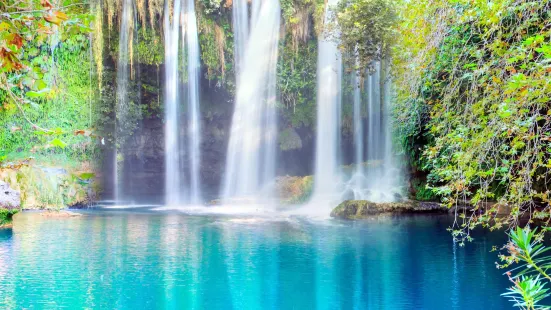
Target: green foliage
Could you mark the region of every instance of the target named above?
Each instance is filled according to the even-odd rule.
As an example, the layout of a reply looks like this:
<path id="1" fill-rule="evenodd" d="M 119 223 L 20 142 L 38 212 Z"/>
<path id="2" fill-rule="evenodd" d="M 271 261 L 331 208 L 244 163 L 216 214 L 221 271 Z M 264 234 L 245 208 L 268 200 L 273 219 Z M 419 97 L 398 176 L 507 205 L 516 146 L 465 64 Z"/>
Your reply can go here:
<path id="1" fill-rule="evenodd" d="M 514 304 L 514 306 L 523 309 L 543 310 L 550 308 L 547 306 L 542 306 L 538 304 L 549 296 L 549 289 L 545 288 L 545 283 L 542 283 L 540 277 L 525 277 L 521 276 L 518 280 L 514 281 L 515 285 L 507 290 L 510 291 L 501 295 L 509 298 Z"/>
<path id="2" fill-rule="evenodd" d="M 220 14 L 220 12 L 222 5 L 223 1 L 221 0 L 202 0 L 200 1 L 203 6 L 204 12 L 207 14 L 213 14 L 217 13 Z"/>
<path id="3" fill-rule="evenodd" d="M 7 161 L 24 157 L 31 153 L 35 156 L 55 156 L 61 153 L 88 159 L 93 150 L 93 136 L 90 131 L 93 111 L 91 98 L 92 92 L 90 85 L 92 81 L 90 60 L 88 56 L 89 42 L 87 34 L 90 30 L 88 26 L 94 18 L 79 4 L 72 5 L 74 1 L 66 1 L 63 8 L 52 9 L 48 1 L 42 2 L 42 6 L 12 2 L 8 1 L 7 18 L 2 19 L 3 30 L 0 40 L 0 48 L 9 49 L 12 53 L 9 62 L 4 58 L 0 57 L 3 63 L 0 75 L 0 97 L 0 146 L 0 156 L 7 156 Z"/>
<path id="4" fill-rule="evenodd" d="M 7 224 L 11 223 L 12 219 L 15 214 L 19 212 L 19 210 L 9 210 L 0 208 L 0 227 Z"/>
<path id="5" fill-rule="evenodd" d="M 299 45 L 296 52 L 289 43 L 280 45 L 280 58 L 277 65 L 277 86 L 280 96 L 281 103 L 285 109 L 283 112 L 286 119 L 291 123 L 293 127 L 310 127 L 314 124 L 316 115 L 316 92 L 317 44 L 315 40 L 310 40 L 305 44 Z"/>
<path id="6" fill-rule="evenodd" d="M 341 47 L 344 51 L 348 52 L 350 56 L 349 62 L 352 66 L 356 66 L 358 61 L 360 68 L 367 68 L 373 60 L 380 60 L 384 58 L 388 55 L 391 42 L 395 36 L 395 25 L 397 22 L 397 17 L 395 5 L 396 1 L 386 0 L 351 0 L 349 1 L 341 1 L 337 7 L 336 22 L 336 33 L 338 34 Z"/>
<path id="7" fill-rule="evenodd" d="M 514 306 L 524 309 L 548 309 L 551 307 L 539 305 L 543 300 L 551 295 L 546 287 L 551 278 L 547 273 L 551 267 L 551 257 L 547 252 L 551 249 L 543 245 L 543 234 L 539 233 L 537 229 L 523 228 L 517 227 L 509 232 L 510 240 L 506 247 L 508 255 L 500 255 L 500 259 L 505 263 L 500 268 L 506 268 L 515 263 L 516 267 L 506 273 L 513 285 L 506 293 L 502 294 L 515 303 Z"/>
<path id="8" fill-rule="evenodd" d="M 551 120 L 550 116 L 551 88 L 548 83 L 550 71 L 547 50 L 549 30 L 546 26 L 550 17 L 550 2 L 500 0 L 490 5 L 486 2 L 453 1 L 439 1 L 437 8 L 428 8 L 420 13 L 425 23 L 422 34 L 412 39 L 412 30 L 401 30 L 405 41 L 394 53 L 399 61 L 408 60 L 413 65 L 397 62 L 397 71 L 401 76 L 396 79 L 398 92 L 397 112 L 400 126 L 406 127 L 404 142 L 422 141 L 426 144 L 417 155 L 423 169 L 429 172 L 428 182 L 450 207 L 463 200 L 468 200 L 478 209 L 479 204 L 487 200 L 494 200 L 513 207 L 510 216 L 495 219 L 493 209 L 485 209 L 481 217 L 478 212 L 465 213 L 457 228 L 457 237 L 468 237 L 468 230 L 480 224 L 496 229 L 516 221 L 517 217 L 525 212 L 536 212 L 543 216 L 549 206 L 550 189 L 545 185 L 551 170 Z M 419 25 L 412 21 L 421 17 L 412 14 L 406 26 Z M 440 13 L 438 18 L 427 16 L 436 12 Z M 411 68 L 417 68 L 416 73 L 411 73 Z"/>
<path id="9" fill-rule="evenodd" d="M 142 64 L 153 65 L 160 66 L 164 61 L 164 50 L 161 37 L 156 32 L 154 29 L 146 28 L 148 29 L 142 29 L 138 31 L 138 38 L 136 46 L 137 61 Z M 118 45 L 114 44 L 116 45 L 118 49 Z"/>
<path id="10" fill-rule="evenodd" d="M 218 86 L 224 85 L 229 91 L 233 91 L 235 86 L 233 80 L 226 77 L 230 76 L 233 77 L 234 64 L 233 63 L 233 35 L 230 30 L 230 24 L 228 16 L 224 16 L 216 20 L 203 17 L 199 22 L 199 39 L 201 54 L 201 59 L 203 64 L 207 69 L 206 77 L 210 80 L 216 81 Z"/>
<path id="11" fill-rule="evenodd" d="M 414 179 L 413 181 L 412 179 L 412 184 L 413 190 L 415 194 L 415 200 L 422 201 L 438 201 L 439 199 L 438 195 L 436 194 L 432 188 L 428 187 L 428 185 L 426 181 L 418 179 Z"/>

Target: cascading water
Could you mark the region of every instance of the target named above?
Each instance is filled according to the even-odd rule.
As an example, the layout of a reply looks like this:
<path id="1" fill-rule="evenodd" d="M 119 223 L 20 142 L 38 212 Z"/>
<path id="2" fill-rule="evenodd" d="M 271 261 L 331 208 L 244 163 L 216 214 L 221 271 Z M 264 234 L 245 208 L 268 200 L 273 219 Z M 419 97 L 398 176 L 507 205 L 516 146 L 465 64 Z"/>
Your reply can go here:
<path id="1" fill-rule="evenodd" d="M 381 160 L 382 147 L 380 140 L 382 132 L 381 120 L 382 114 L 381 115 L 380 76 L 380 63 L 376 61 L 375 67 L 375 71 L 369 75 L 368 82 L 368 128 L 367 151 L 367 159 L 372 161 Z"/>
<path id="2" fill-rule="evenodd" d="M 173 7 L 172 22 L 170 17 L 168 0 L 165 2 L 164 27 L 165 51 L 165 203 L 169 205 L 175 205 L 181 203 L 181 195 L 182 185 L 180 175 L 181 167 L 180 160 L 179 125 L 179 115 L 178 88 L 179 84 L 178 73 L 178 51 L 180 15 L 180 0 L 174 0 Z"/>
<path id="3" fill-rule="evenodd" d="M 244 54 L 249 32 L 248 7 L 247 0 L 234 0 L 232 6 L 232 19 L 234 34 L 234 55 L 236 67 L 237 76 L 239 76 L 239 72 L 241 68 L 244 58 Z"/>
<path id="4" fill-rule="evenodd" d="M 399 192 L 399 174 L 393 165 L 391 133 L 390 126 L 391 85 L 388 65 L 382 66 L 380 62 L 374 62 L 372 71 L 367 78 L 366 88 L 367 92 L 367 120 L 362 119 L 359 86 L 354 89 L 354 118 L 356 158 L 355 159 L 356 168 L 352 178 L 345 188 L 353 192 L 354 199 L 368 200 L 376 202 L 385 202 L 395 200 L 395 194 Z M 367 125 L 367 136 L 366 145 L 367 151 L 364 156 L 364 147 L 363 140 L 365 121 Z M 383 82 L 380 81 L 383 74 Z"/>
<path id="5" fill-rule="evenodd" d="M 131 0 L 123 0 L 119 37 L 119 53 L 117 63 L 117 95 L 115 113 L 116 113 L 115 130 L 115 144 L 113 160 L 113 170 L 114 200 L 119 202 L 123 199 L 122 186 L 123 188 L 122 172 L 122 168 L 119 164 L 119 150 L 123 145 L 126 137 L 125 128 L 127 122 L 129 101 L 128 100 L 128 87 L 130 75 L 130 71 L 129 67 L 130 59 L 129 44 L 131 44 L 131 33 L 133 26 L 133 5 Z"/>
<path id="6" fill-rule="evenodd" d="M 273 197 L 273 189 L 269 185 L 273 182 L 275 173 L 275 159 L 277 124 L 275 108 L 276 100 L 275 84 L 280 24 L 280 5 L 278 0 L 254 0 L 253 5 L 253 11 L 248 39 L 239 36 L 235 46 L 236 61 L 238 65 L 237 86 L 237 92 L 228 148 L 225 174 L 222 192 L 223 199 L 227 202 L 244 199 L 254 202 L 269 200 Z M 246 33 L 247 22 L 246 13 L 246 1 L 239 0 L 234 2 L 234 14 L 241 14 L 233 18 L 234 26 L 234 32 L 241 35 Z"/>
<path id="7" fill-rule="evenodd" d="M 328 38 L 322 36 L 319 41 L 318 54 L 317 83 L 317 130 L 316 145 L 315 176 L 314 189 L 312 199 L 313 202 L 325 201 L 329 203 L 338 198 L 338 186 L 340 178 L 339 165 L 339 153 L 340 147 L 339 143 L 340 129 L 341 101 L 341 89 L 342 57 L 340 53 L 336 42 Z M 330 0 L 327 4 L 325 15 L 325 23 L 328 23 L 333 13 L 330 9 L 330 7 L 337 4 L 338 0 Z"/>
<path id="8" fill-rule="evenodd" d="M 200 64 L 196 14 L 193 0 L 188 0 L 185 4 L 180 0 L 174 0 L 172 7 L 172 19 L 170 18 L 168 0 L 165 4 L 164 28 L 165 36 L 165 184 L 165 204 L 170 205 L 177 205 L 185 203 L 201 203 L 201 195 L 199 179 L 200 155 L 200 137 L 199 84 Z M 181 29 L 182 50 L 187 50 L 187 60 L 188 78 L 186 91 L 187 117 L 183 123 L 180 116 L 181 112 L 180 107 L 181 100 L 180 87 L 180 79 L 178 69 L 180 65 L 179 61 L 180 25 Z M 180 133 L 181 125 L 186 125 L 188 129 L 186 137 L 182 139 Z M 186 170 L 184 169 L 185 163 L 190 163 Z"/>
<path id="9" fill-rule="evenodd" d="M 199 182 L 200 152 L 200 138 L 201 128 L 199 102 L 199 93 L 200 61 L 200 53 L 198 37 L 196 12 L 195 11 L 195 4 L 194 0 L 187 0 L 186 11 L 186 34 L 188 74 L 188 90 L 187 103 L 188 109 L 187 113 L 188 137 L 188 147 L 190 160 L 190 193 L 189 202 L 196 204 L 201 202 L 201 194 Z"/>
<path id="10" fill-rule="evenodd" d="M 364 128 L 362 120 L 361 89 L 361 84 L 360 72 L 356 71 L 353 75 L 353 105 L 354 103 L 353 112 L 354 134 L 355 156 L 355 162 L 356 168 L 353 176 L 353 180 L 355 188 L 363 188 L 365 181 L 363 161 L 364 161 Z"/>

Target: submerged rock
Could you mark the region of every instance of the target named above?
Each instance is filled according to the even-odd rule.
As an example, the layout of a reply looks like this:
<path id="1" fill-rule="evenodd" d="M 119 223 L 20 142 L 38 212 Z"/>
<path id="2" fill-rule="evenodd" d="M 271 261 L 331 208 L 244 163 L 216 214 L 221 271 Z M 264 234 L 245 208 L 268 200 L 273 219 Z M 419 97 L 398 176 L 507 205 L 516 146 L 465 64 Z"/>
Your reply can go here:
<path id="1" fill-rule="evenodd" d="M 331 217 L 345 219 L 360 219 L 375 215 L 384 214 L 407 213 L 447 213 L 449 209 L 439 203 L 431 202 L 405 201 L 399 202 L 381 203 L 377 203 L 364 200 L 348 200 L 343 202 L 330 212 Z"/>
<path id="2" fill-rule="evenodd" d="M 83 215 L 82 214 L 69 211 L 62 210 L 60 211 L 49 211 L 41 212 L 41 215 L 45 217 L 65 218 L 75 217 L 79 217 Z"/>
<path id="3" fill-rule="evenodd" d="M 13 189 L 6 183 L 0 180 L 0 209 L 4 209 L 11 210 L 18 209 L 20 208 L 21 200 L 19 191 Z"/>

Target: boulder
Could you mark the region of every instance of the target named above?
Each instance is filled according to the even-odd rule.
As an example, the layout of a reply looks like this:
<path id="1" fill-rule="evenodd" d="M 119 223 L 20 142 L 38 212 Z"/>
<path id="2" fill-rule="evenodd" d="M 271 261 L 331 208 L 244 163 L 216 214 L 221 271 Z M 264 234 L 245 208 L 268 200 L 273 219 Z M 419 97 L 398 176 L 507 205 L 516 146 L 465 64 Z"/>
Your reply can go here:
<path id="1" fill-rule="evenodd" d="M 10 210 L 19 209 L 21 204 L 20 192 L 13 189 L 6 183 L 0 180 L 0 209 L 5 209 Z"/>
<path id="2" fill-rule="evenodd" d="M 286 151 L 300 149 L 303 147 L 302 139 L 295 129 L 291 128 L 287 128 L 280 132 L 279 137 L 279 144 L 280 148 L 282 151 Z"/>
<path id="3" fill-rule="evenodd" d="M 422 202 L 407 200 L 409 201 L 382 203 L 377 203 L 364 200 L 346 200 L 331 211 L 331 217 L 345 219 L 357 219 L 366 218 L 370 216 L 384 214 L 409 213 L 447 213 L 449 209 L 439 203 L 431 202 Z"/>

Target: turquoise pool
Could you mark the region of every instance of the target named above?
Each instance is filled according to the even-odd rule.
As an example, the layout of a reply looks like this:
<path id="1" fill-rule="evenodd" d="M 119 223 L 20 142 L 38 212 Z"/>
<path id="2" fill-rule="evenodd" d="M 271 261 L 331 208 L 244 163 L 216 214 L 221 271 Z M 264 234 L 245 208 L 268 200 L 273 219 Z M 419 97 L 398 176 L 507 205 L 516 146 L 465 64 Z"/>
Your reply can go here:
<path id="1" fill-rule="evenodd" d="M 512 304 L 500 296 L 510 284 L 495 266 L 497 254 L 491 251 L 493 245 L 501 246 L 505 240 L 503 234 L 477 233 L 474 242 L 462 248 L 454 245 L 446 229 L 451 224 L 448 216 L 383 217 L 361 222 L 352 222 L 331 220 L 313 221 L 304 218 L 271 216 L 267 217 L 210 215 L 195 216 L 174 212 L 157 212 L 142 209 L 122 211 L 81 211 L 82 216 L 70 218 L 50 218 L 37 213 L 22 213 L 15 219 L 13 228 L 0 230 L 0 308 L 9 309 L 257 309 L 510 309 Z"/>

